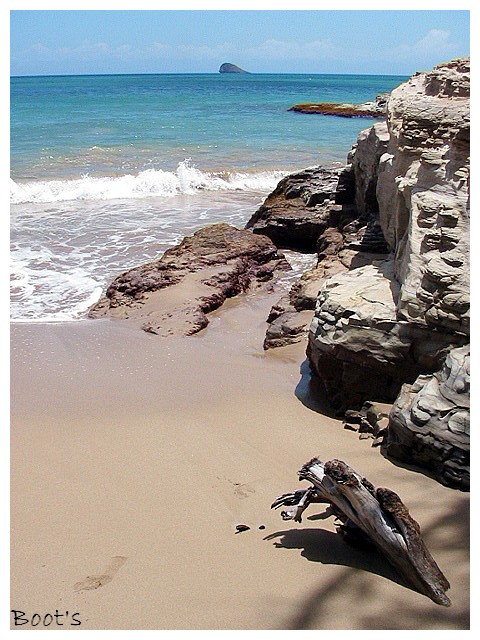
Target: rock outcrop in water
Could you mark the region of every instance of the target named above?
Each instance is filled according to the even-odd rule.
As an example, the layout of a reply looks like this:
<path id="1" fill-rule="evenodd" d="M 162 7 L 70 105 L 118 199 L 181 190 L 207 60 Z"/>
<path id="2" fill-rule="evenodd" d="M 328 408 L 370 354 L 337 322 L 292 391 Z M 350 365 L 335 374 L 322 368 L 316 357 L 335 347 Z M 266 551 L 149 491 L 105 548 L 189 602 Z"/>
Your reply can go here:
<path id="1" fill-rule="evenodd" d="M 108 317 L 130 320 L 141 325 L 142 330 L 163 336 L 178 335 L 193 335 L 208 325 L 207 314 L 222 305 L 226 299 L 271 279 L 275 271 L 289 269 L 290 265 L 269 239 L 263 236 L 257 236 L 248 231 L 237 229 L 225 223 L 219 223 L 202 228 L 191 237 L 187 237 L 177 246 L 166 251 L 160 259 L 129 270 L 116 278 L 108 288 L 104 297 L 89 310 L 90 318 Z"/>
<path id="2" fill-rule="evenodd" d="M 225 74 L 229 73 L 230 74 L 241 74 L 250 73 L 235 65 L 231 63 L 224 63 L 220 66 L 219 71 L 219 73 Z"/>
<path id="3" fill-rule="evenodd" d="M 385 118 L 387 110 L 387 105 L 389 93 L 383 93 L 376 96 L 375 100 L 363 103 L 353 104 L 355 103 L 332 103 L 328 102 L 314 103 L 300 103 L 288 108 L 292 111 L 306 114 L 329 115 L 343 117 L 374 117 Z"/>

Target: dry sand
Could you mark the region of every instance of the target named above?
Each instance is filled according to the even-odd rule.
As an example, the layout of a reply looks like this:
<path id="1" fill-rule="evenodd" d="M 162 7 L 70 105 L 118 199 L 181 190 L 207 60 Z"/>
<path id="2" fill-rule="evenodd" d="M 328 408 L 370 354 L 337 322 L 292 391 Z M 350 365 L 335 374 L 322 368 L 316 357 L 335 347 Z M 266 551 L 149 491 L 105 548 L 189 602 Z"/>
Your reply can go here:
<path id="1" fill-rule="evenodd" d="M 422 474 L 393 465 L 355 433 L 343 429 L 339 421 L 321 414 L 322 406 L 310 399 L 310 378 L 305 363 L 304 344 L 264 353 L 261 347 L 265 329 L 264 320 L 274 298 L 263 295 L 241 296 L 213 315 L 208 329 L 190 338 L 162 338 L 141 332 L 123 321 L 101 320 L 62 324 L 12 326 L 11 536 L 12 542 L 11 608 L 33 615 L 69 611 L 69 617 L 58 619 L 69 629 L 467 629 L 469 617 L 468 495 L 444 487 Z M 340 457 L 378 486 L 387 486 L 399 494 L 421 526 L 428 547 L 451 583 L 451 608 L 443 608 L 399 583 L 392 569 L 378 554 L 349 548 L 334 531 L 332 519 L 324 519 L 322 505 L 311 506 L 302 524 L 286 522 L 269 505 L 278 494 L 300 487 L 295 472 L 315 454 L 325 460 Z M 235 534 L 236 524 L 247 524 L 250 530 Z M 82 625 L 70 627 L 73 612 Z"/>

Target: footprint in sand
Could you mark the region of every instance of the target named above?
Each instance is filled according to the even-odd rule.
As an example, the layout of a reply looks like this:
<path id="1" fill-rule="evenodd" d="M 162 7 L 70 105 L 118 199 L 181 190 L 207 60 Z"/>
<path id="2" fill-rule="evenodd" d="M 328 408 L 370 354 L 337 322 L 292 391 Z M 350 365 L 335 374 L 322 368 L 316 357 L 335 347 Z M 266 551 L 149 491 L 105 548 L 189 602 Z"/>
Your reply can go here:
<path id="1" fill-rule="evenodd" d="M 76 583 L 74 586 L 74 591 L 92 590 L 97 589 L 109 583 L 117 572 L 123 566 L 127 559 L 126 557 L 120 556 L 113 557 L 103 573 L 98 575 L 88 576 L 83 580 Z"/>
<path id="2" fill-rule="evenodd" d="M 248 498 L 250 495 L 255 493 L 255 489 L 249 484 L 244 484 L 234 483 L 234 495 L 239 498 L 242 499 Z"/>

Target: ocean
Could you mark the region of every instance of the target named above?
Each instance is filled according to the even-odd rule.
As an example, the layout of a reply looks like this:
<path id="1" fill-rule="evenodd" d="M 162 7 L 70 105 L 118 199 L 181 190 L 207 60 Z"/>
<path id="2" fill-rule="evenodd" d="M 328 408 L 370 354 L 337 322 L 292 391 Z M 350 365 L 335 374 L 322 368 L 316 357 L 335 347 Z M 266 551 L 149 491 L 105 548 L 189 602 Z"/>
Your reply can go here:
<path id="1" fill-rule="evenodd" d="M 159 258 L 164 251 L 204 225 L 222 220 L 242 228 L 262 201 L 284 175 L 313 165 L 343 163 L 359 132 L 375 121 L 368 118 L 341 118 L 288 112 L 288 108 L 298 102 L 363 102 L 392 89 L 406 79 L 400 76 L 281 74 L 162 74 L 154 75 L 43 76 L 11 77 L 11 318 L 15 322 L 79 321 L 116 275 L 140 263 Z M 285 285 L 302 270 L 312 257 L 288 254 L 294 268 L 285 280 Z"/>

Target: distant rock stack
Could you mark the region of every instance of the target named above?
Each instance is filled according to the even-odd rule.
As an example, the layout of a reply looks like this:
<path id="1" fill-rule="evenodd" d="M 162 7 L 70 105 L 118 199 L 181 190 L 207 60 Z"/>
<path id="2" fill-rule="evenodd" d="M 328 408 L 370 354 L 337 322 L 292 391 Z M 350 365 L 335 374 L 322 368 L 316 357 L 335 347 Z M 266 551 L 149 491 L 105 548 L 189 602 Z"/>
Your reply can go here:
<path id="1" fill-rule="evenodd" d="M 249 72 L 231 63 L 223 63 L 220 67 L 219 69 L 219 73 L 225 74 L 230 73 L 241 74 L 245 74 L 249 73 Z"/>

